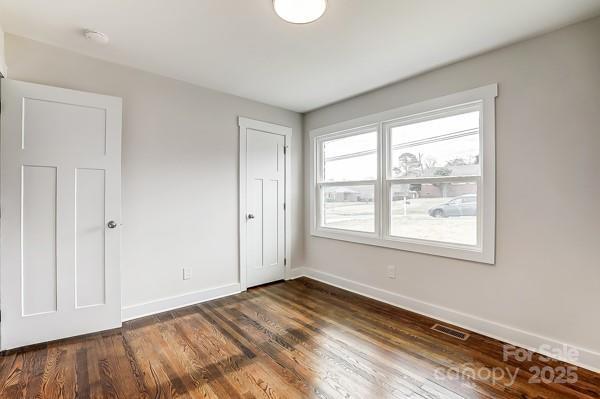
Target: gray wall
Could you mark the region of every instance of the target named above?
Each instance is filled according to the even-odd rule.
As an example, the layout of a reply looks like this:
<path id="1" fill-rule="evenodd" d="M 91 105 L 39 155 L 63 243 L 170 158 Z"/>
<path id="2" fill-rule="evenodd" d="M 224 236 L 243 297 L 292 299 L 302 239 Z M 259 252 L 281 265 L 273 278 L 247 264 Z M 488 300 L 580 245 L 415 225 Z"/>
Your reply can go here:
<path id="1" fill-rule="evenodd" d="M 87 57 L 19 37 L 6 35 L 7 60 L 10 66 L 10 78 L 44 84 L 123 97 L 123 181 L 122 278 L 124 307 L 199 290 L 238 282 L 238 134 L 237 119 L 239 115 L 293 127 L 294 134 L 292 146 L 293 238 L 292 264 L 301 264 L 303 260 L 303 223 L 302 116 L 296 113 L 202 88 L 185 83 Z M 193 279 L 182 281 L 182 266 L 193 267 Z"/>
<path id="2" fill-rule="evenodd" d="M 494 266 L 312 237 L 307 238 L 307 266 L 341 277 L 539 335 L 600 352 L 598 307 L 600 303 L 600 261 L 597 253 L 600 243 L 600 20 L 595 19 L 452 65 L 310 113 L 305 118 L 305 167 L 308 167 L 307 133 L 312 129 L 440 96 L 493 83 L 499 83 L 497 106 L 497 262 Z M 397 265 L 399 269 L 396 281 L 386 278 L 386 265 Z"/>

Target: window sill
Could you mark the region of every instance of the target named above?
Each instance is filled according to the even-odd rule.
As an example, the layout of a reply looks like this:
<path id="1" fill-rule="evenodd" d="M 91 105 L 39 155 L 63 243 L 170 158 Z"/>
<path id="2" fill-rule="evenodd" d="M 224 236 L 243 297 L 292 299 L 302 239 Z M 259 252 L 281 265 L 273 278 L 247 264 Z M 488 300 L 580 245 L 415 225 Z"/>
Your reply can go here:
<path id="1" fill-rule="evenodd" d="M 494 251 L 486 250 L 481 248 L 456 244 L 397 238 L 390 238 L 384 239 L 376 237 L 371 234 L 365 234 L 357 232 L 341 232 L 331 229 L 318 229 L 311 232 L 311 236 L 380 247 L 438 256 L 487 264 L 494 265 L 495 261 Z"/>

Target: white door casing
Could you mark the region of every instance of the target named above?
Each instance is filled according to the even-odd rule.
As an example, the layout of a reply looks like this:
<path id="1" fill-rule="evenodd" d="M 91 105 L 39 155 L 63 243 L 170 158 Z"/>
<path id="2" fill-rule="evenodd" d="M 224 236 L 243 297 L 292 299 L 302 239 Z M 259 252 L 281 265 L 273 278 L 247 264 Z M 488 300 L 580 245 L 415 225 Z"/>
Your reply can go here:
<path id="1" fill-rule="evenodd" d="M 2 315 L 0 345 L 3 350 L 114 328 L 121 326 L 120 257 L 121 185 L 121 142 L 122 100 L 118 98 L 10 80 L 2 80 L 2 92 L 0 174 L 0 202 L 1 208 L 0 237 L 0 303 Z"/>
<path id="2" fill-rule="evenodd" d="M 290 205 L 289 201 L 290 193 L 289 177 L 290 173 L 290 145 L 292 130 L 286 127 L 240 117 L 239 121 L 240 131 L 240 281 L 242 289 L 278 280 L 284 279 L 289 269 L 290 247 L 289 227 L 290 223 Z"/>

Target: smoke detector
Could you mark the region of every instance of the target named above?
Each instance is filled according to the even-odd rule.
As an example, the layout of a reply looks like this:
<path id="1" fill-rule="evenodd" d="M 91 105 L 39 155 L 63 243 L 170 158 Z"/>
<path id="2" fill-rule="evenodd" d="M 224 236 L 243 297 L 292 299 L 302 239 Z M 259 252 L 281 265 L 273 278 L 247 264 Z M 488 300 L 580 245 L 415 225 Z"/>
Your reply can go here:
<path id="1" fill-rule="evenodd" d="M 108 43 L 109 39 L 107 35 L 101 32 L 87 29 L 83 31 L 83 34 L 86 39 L 96 43 L 104 45 Z"/>

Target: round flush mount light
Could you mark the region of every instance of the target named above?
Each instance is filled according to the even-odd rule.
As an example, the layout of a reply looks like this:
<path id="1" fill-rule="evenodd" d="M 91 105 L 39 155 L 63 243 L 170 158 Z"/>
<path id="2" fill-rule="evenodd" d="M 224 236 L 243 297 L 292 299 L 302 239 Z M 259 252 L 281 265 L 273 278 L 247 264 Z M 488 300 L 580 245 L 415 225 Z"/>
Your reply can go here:
<path id="1" fill-rule="evenodd" d="M 313 22 L 317 20 L 325 13 L 327 6 L 327 0 L 273 0 L 273 6 L 276 13 L 284 20 L 291 23 L 302 24 Z"/>
<path id="2" fill-rule="evenodd" d="M 86 39 L 99 44 L 106 44 L 110 41 L 107 35 L 103 33 L 96 31 L 86 29 L 86 30 L 83 31 L 83 34 Z"/>

